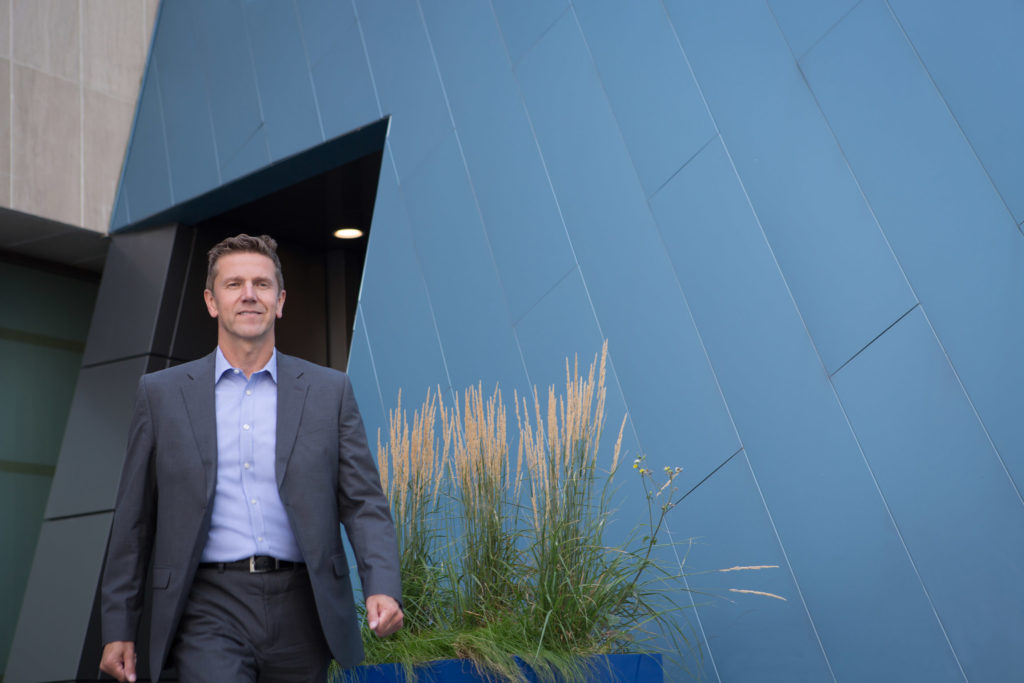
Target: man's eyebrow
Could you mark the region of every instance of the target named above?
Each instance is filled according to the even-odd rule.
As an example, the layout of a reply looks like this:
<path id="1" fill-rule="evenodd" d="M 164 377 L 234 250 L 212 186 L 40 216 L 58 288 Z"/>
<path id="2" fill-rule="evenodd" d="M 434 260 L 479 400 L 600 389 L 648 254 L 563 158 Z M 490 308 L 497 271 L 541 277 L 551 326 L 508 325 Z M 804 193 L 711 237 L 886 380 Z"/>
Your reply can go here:
<path id="1" fill-rule="evenodd" d="M 224 281 L 227 282 L 244 281 L 246 278 L 240 275 L 233 276 L 228 276 L 224 278 Z M 274 280 L 272 278 L 263 276 L 256 276 L 250 279 L 255 282 L 271 282 Z"/>

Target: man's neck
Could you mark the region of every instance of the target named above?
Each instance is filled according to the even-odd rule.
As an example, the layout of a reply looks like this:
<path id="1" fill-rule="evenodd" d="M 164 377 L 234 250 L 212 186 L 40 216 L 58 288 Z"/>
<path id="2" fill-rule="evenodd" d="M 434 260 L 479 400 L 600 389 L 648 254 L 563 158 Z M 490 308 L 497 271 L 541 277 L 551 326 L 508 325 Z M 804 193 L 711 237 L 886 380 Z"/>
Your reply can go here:
<path id="1" fill-rule="evenodd" d="M 242 370 L 247 379 L 254 373 L 265 367 L 272 357 L 274 349 L 274 342 L 273 339 L 257 344 L 249 344 L 244 341 L 232 340 L 228 342 L 219 339 L 218 345 L 225 358 L 231 366 Z"/>

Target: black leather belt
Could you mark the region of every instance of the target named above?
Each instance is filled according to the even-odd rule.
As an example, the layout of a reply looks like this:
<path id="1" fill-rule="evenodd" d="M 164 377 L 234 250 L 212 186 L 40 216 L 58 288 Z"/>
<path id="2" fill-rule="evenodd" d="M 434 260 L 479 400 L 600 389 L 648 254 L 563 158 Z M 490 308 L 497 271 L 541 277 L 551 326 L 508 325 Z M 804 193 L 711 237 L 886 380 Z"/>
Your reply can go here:
<path id="1" fill-rule="evenodd" d="M 215 568 L 219 570 L 243 570 L 254 574 L 271 572 L 296 568 L 304 563 L 282 560 L 269 556 L 254 556 L 231 562 L 211 562 L 201 563 L 199 567 L 208 568 Z"/>

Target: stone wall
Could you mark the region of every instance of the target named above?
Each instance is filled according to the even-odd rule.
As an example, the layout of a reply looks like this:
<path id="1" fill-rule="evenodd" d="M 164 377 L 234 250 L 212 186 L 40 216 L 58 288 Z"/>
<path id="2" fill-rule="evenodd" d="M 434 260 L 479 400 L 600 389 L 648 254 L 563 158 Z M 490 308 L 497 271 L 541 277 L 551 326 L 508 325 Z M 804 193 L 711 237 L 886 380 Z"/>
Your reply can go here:
<path id="1" fill-rule="evenodd" d="M 0 206 L 100 232 L 106 232 L 133 118 L 138 91 L 159 4 L 159 0 L 0 0 Z"/>

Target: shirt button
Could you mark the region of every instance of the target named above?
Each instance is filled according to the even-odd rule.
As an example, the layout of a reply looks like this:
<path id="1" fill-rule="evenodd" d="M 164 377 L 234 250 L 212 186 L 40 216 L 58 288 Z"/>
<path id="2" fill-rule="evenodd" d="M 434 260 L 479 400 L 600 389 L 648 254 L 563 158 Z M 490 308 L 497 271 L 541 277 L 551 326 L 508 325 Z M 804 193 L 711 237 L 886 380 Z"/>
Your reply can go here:
<path id="1" fill-rule="evenodd" d="M 240 370 L 238 369 L 233 369 L 233 373 L 237 375 L 238 374 L 240 374 Z"/>
<path id="2" fill-rule="evenodd" d="M 248 430 L 250 429 L 250 425 L 248 424 L 244 424 L 243 426 L 243 430 Z"/>
<path id="3" fill-rule="evenodd" d="M 249 470 L 251 466 L 251 464 L 247 462 L 248 463 L 244 463 L 244 469 Z"/>
<path id="4" fill-rule="evenodd" d="M 245 392 L 246 395 L 250 395 L 252 394 L 252 390 L 251 389 L 247 389 Z"/>
<path id="5" fill-rule="evenodd" d="M 254 505 L 258 502 L 257 501 L 255 498 L 252 498 L 250 502 Z"/>
<path id="6" fill-rule="evenodd" d="M 257 540 L 260 542 L 262 542 L 264 540 L 262 536 L 259 536 Z"/>

